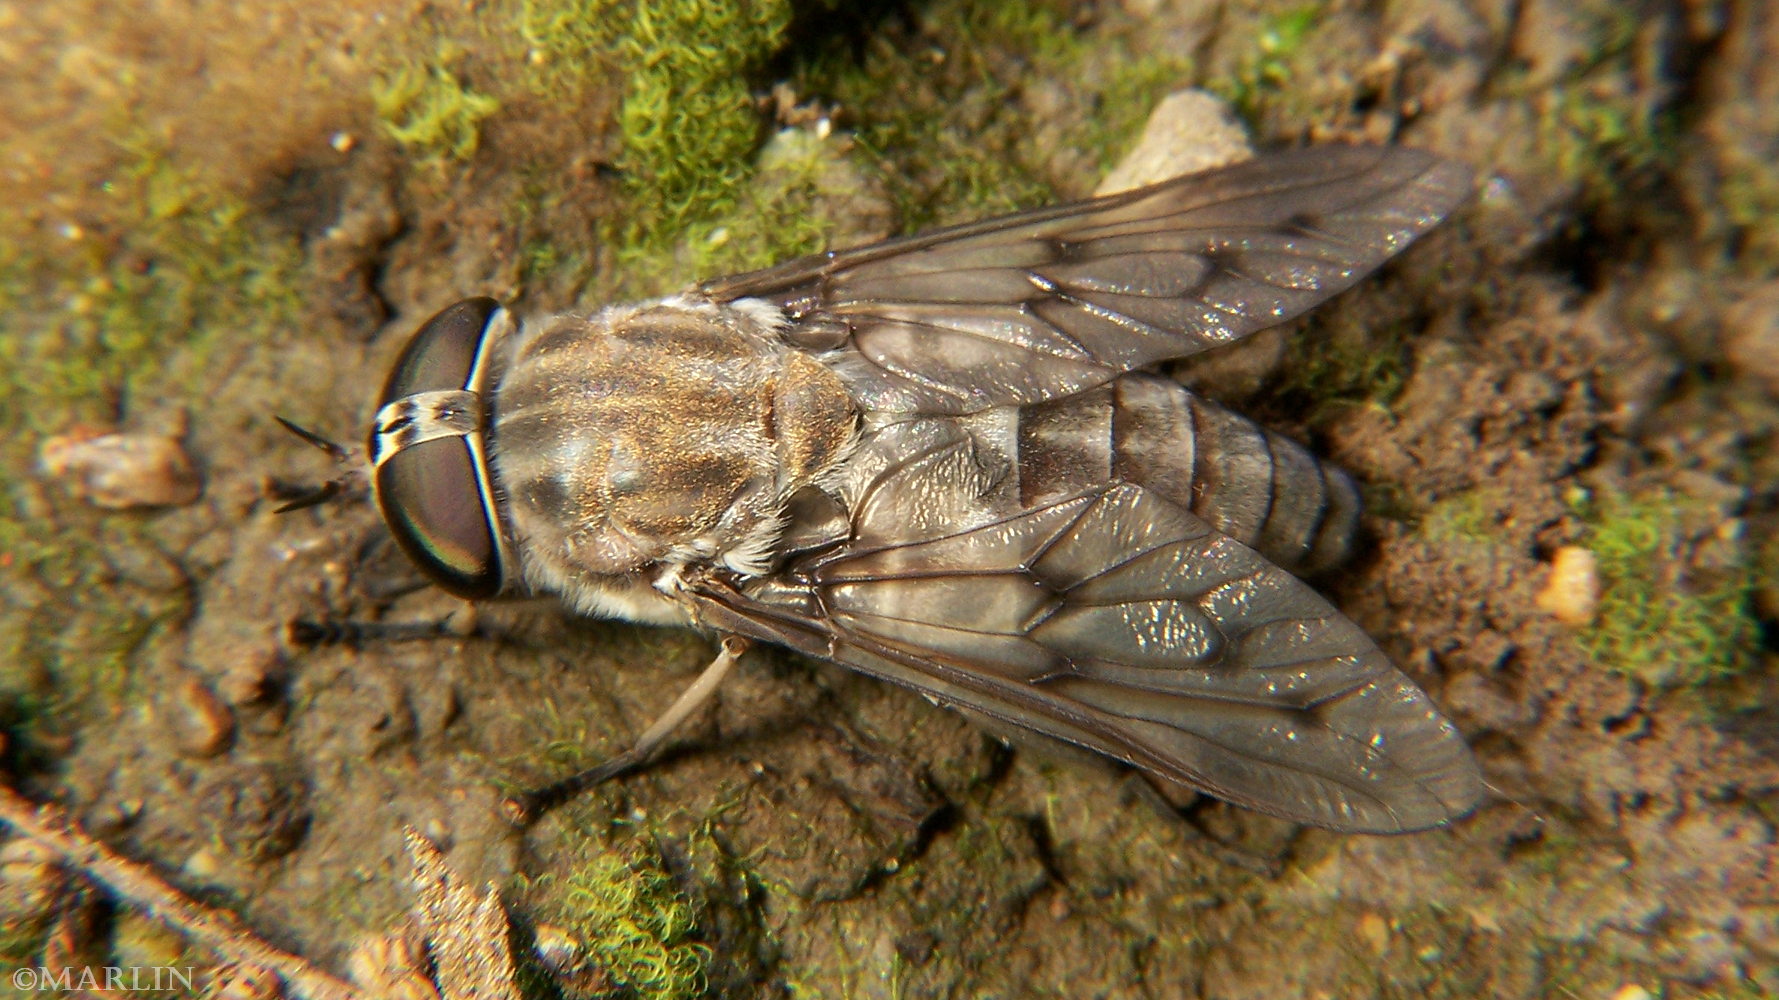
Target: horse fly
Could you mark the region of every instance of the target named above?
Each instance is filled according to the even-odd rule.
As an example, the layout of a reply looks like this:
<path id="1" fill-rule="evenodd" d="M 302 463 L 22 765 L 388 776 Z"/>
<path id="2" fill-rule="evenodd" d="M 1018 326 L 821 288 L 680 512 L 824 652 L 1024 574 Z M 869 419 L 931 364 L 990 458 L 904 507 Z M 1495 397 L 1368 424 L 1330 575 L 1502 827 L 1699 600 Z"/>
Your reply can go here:
<path id="1" fill-rule="evenodd" d="M 524 321 L 489 298 L 460 301 L 423 324 L 388 376 L 368 445 L 377 504 L 399 545 L 437 585 L 468 600 L 552 593 L 579 614 L 696 626 L 724 638 L 718 659 L 634 747 L 598 768 L 508 804 L 519 818 L 645 761 L 711 692 L 751 641 L 772 642 L 909 687 L 1010 733 L 1094 750 L 1133 767 L 1162 791 L 1196 791 L 1290 820 L 1344 831 L 1405 832 L 1446 824 L 1474 808 L 1483 787 L 1474 758 L 1454 728 L 1355 625 L 1292 574 L 1335 566 L 1349 550 L 1359 511 L 1353 482 L 1294 443 L 1145 370 L 1286 321 L 1348 287 L 1439 221 L 1470 192 L 1468 171 L 1412 149 L 1329 146 L 1282 153 L 1116 195 L 933 231 L 704 282 L 665 299 Z"/>

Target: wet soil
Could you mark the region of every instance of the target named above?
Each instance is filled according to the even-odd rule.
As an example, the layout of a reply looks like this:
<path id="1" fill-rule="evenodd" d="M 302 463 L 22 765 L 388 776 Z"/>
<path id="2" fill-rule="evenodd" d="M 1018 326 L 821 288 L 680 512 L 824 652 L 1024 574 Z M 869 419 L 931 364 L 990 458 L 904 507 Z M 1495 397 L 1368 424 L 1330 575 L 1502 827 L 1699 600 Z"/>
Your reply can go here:
<path id="1" fill-rule="evenodd" d="M 537 309 L 568 309 L 605 287 L 671 289 L 694 274 L 612 276 L 613 248 L 585 245 L 624 204 L 613 90 L 584 89 L 572 105 L 501 87 L 497 42 L 518 5 L 168 3 L 124 16 L 107 4 L 0 5 L 0 182 L 8 187 L 6 361 L 57 392 L 11 391 L 32 412 L 10 416 L 3 601 L 8 778 L 191 891 L 233 907 L 270 940 L 337 968 L 355 942 L 403 919 L 402 826 L 420 828 L 474 881 L 494 880 L 520 915 L 548 908 L 530 880 L 617 850 L 667 870 L 699 908 L 711 996 L 916 997 L 1635 996 L 1765 996 L 1779 991 L 1779 686 L 1772 637 L 1779 614 L 1779 171 L 1779 17 L 1758 1 L 1255 4 L 1128 3 L 1068 7 L 1058 30 L 1085 53 L 1112 36 L 1191 57 L 1176 83 L 1211 87 L 1243 114 L 1258 145 L 1363 139 L 1419 145 L 1477 168 L 1478 198 L 1379 276 L 1245 356 L 1183 369 L 1204 391 L 1307 441 L 1358 476 L 1371 504 L 1363 555 L 1316 583 L 1436 699 L 1477 749 L 1492 793 L 1477 814 L 1447 829 L 1397 839 L 1332 835 L 1201 802 L 1184 824 L 1105 771 L 1012 751 L 952 713 L 832 666 L 758 650 L 664 762 L 516 832 L 498 815 L 501 796 L 622 748 L 716 652 L 691 632 L 573 619 L 547 601 L 471 608 L 420 585 L 362 502 L 274 517 L 276 483 L 323 479 L 327 460 L 275 427 L 274 412 L 355 441 L 390 361 L 419 320 L 462 295 L 491 294 Z M 198 503 L 169 509 L 101 512 L 33 464 L 41 440 L 78 424 L 178 433 L 205 478 Z M 375 81 L 421 49 L 502 102 L 463 159 L 418 152 L 379 129 Z M 1098 151 L 1061 146 L 1048 122 L 1098 113 L 1034 57 L 990 60 L 1001 117 L 1039 122 L 1019 147 L 1061 196 L 1092 190 Z M 926 52 L 938 79 L 973 43 L 945 28 L 950 5 L 874 8 L 867 28 L 825 31 L 849 54 Z M 1556 552 L 1567 545 L 1597 552 L 1608 595 L 1593 626 L 1566 625 L 1538 606 Z M 873 178 L 874 152 L 840 159 L 848 197 L 830 199 L 841 232 L 900 224 L 890 196 L 927 177 Z M 447 622 L 444 638 L 299 646 L 288 622 Z M 807 91 L 759 109 L 795 130 L 831 114 L 838 142 L 880 112 Z M 230 264 L 192 269 L 191 217 Z M 815 76 L 782 53 L 757 86 Z M 155 309 L 116 310 L 134 288 L 151 289 Z M 86 389 L 70 356 L 101 358 Z M 1083 80 L 1111 72 L 1087 55 Z"/>

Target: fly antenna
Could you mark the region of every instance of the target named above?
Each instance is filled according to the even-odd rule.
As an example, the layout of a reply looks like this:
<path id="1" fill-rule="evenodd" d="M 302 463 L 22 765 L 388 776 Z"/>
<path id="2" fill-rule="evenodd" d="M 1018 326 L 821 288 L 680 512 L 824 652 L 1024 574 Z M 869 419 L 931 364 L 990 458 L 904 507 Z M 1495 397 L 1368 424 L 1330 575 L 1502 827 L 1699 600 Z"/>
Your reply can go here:
<path id="1" fill-rule="evenodd" d="M 350 458 L 350 452 L 342 446 L 281 416 L 275 415 L 274 419 L 288 431 L 325 452 L 337 462 L 344 462 Z"/>
<path id="2" fill-rule="evenodd" d="M 315 506 L 328 502 L 341 494 L 362 475 L 356 464 L 354 451 L 276 414 L 273 418 L 288 431 L 327 454 L 339 465 L 348 467 L 342 474 L 313 489 L 301 493 L 273 510 L 280 514 Z"/>

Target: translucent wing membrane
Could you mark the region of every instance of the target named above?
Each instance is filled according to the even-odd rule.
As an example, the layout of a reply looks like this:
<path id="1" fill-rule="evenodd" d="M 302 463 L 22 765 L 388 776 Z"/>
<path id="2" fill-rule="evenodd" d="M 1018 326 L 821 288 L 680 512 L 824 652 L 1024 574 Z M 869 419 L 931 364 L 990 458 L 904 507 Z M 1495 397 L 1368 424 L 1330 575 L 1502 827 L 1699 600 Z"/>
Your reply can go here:
<path id="1" fill-rule="evenodd" d="M 1480 794 L 1480 778 L 1468 748 L 1420 690 L 1391 664 L 1365 635 L 1304 584 L 1182 509 L 1136 486 L 1117 483 L 973 528 L 920 541 L 810 556 L 747 591 L 711 582 L 694 598 L 708 623 L 842 662 L 1023 730 L 1104 752 L 1159 777 L 1274 815 L 1347 832 L 1401 832 L 1442 824 L 1472 809 Z"/>
<path id="2" fill-rule="evenodd" d="M 1190 355 L 1283 322 L 1350 286 L 1444 216 L 1471 191 L 1470 174 L 1459 166 L 1411 149 L 1334 146 L 1287 152 L 1105 198 L 1046 208 L 859 248 L 804 258 L 774 268 L 706 282 L 700 291 L 720 301 L 757 297 L 786 308 L 804 335 L 823 330 L 830 346 L 854 355 L 839 366 L 862 403 L 871 409 L 929 413 L 967 413 L 998 405 L 1027 404 L 1077 392 L 1157 361 Z"/>

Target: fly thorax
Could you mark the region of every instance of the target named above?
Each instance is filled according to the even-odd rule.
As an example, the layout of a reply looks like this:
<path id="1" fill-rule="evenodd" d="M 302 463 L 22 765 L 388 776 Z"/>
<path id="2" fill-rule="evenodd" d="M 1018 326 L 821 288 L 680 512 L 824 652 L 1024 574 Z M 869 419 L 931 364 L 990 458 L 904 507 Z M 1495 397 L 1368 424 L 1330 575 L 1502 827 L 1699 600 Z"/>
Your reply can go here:
<path id="1" fill-rule="evenodd" d="M 641 573 L 657 566 L 712 565 L 747 574 L 763 573 L 773 560 L 788 498 L 829 474 L 856 435 L 857 413 L 842 383 L 819 362 L 786 347 L 756 309 L 739 309 L 677 298 L 647 305 L 548 319 L 516 349 L 493 404 L 492 434 L 498 475 L 533 584 L 557 592 L 598 583 L 598 578 Z"/>

